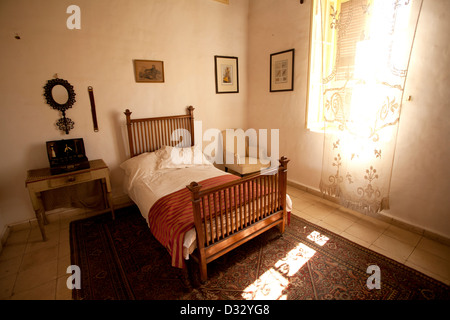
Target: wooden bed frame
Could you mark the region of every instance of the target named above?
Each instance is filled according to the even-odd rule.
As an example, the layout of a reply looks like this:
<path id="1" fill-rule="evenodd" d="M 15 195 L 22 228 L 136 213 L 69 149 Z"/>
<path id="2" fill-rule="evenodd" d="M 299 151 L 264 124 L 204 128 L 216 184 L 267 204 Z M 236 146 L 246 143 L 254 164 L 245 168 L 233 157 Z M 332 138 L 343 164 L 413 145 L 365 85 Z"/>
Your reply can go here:
<path id="1" fill-rule="evenodd" d="M 197 248 L 192 256 L 199 262 L 201 281 L 207 281 L 207 264 L 262 233 L 274 227 L 279 227 L 281 233 L 284 232 L 287 219 L 286 204 L 287 172 L 288 158 L 282 157 L 278 168 L 267 169 L 264 173 L 256 173 L 224 184 L 216 187 L 205 189 L 196 181 L 187 186 L 191 193 L 195 226 L 197 237 Z M 132 119 L 130 110 L 125 110 L 130 152 L 130 158 L 145 152 L 152 152 L 166 145 L 174 146 L 179 142 L 170 140 L 172 132 L 177 129 L 185 129 L 191 134 L 191 146 L 194 146 L 194 124 L 193 107 L 189 105 L 187 115 L 182 115 L 150 118 Z M 201 215 L 208 210 L 210 215 Z"/>

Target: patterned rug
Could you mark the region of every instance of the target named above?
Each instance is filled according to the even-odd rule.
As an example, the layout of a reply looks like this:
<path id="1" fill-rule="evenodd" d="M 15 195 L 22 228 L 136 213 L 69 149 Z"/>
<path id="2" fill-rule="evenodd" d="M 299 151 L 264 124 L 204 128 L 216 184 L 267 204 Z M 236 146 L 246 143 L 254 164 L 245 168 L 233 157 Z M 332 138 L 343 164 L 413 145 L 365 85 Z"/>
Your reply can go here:
<path id="1" fill-rule="evenodd" d="M 180 300 L 256 299 L 321 300 L 427 300 L 431 299 L 446 300 L 450 299 L 450 291 L 448 286 L 412 269 L 345 239 L 329 231 L 294 216 L 282 236 L 277 229 L 270 230 L 214 261 L 208 265 L 208 281 L 203 284 L 198 283 L 198 265 L 194 262 L 188 263 L 191 267 L 190 280 L 182 270 L 171 267 L 170 255 L 153 237 L 136 206 L 117 210 L 115 221 L 107 214 L 72 222 L 70 226 L 71 263 L 81 268 L 81 289 L 72 290 L 74 300 Z"/>

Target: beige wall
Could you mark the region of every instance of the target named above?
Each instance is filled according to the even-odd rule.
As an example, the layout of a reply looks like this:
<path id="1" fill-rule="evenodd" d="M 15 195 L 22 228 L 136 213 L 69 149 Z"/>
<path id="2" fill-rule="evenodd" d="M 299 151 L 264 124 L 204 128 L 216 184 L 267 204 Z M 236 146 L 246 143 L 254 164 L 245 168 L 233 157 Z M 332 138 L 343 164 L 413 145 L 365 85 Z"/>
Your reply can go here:
<path id="1" fill-rule="evenodd" d="M 203 129 L 244 126 L 246 101 L 246 72 L 240 72 L 240 94 L 215 94 L 214 55 L 238 56 L 240 70 L 246 70 L 248 0 L 231 1 L 230 5 L 208 0 L 79 0 L 75 1 L 53 0 L 0 0 L 0 68 L 2 75 L 0 82 L 1 99 L 0 148 L 2 152 L 0 190 L 0 211 L 3 225 L 34 218 L 25 183 L 27 169 L 49 166 L 44 141 L 69 138 L 84 138 L 88 159 L 103 158 L 110 167 L 114 195 L 122 195 L 122 171 L 118 166 L 126 157 L 123 111 L 128 107 L 135 117 L 143 117 L 184 113 L 188 105 L 194 105 L 196 120 L 203 120 Z M 66 115 L 76 123 L 74 129 L 66 136 L 53 125 L 61 115 L 44 102 L 43 87 L 55 73 L 72 84 L 76 93 L 76 102 Z M 132 59 L 164 60 L 165 84 L 135 83 Z M 81 30 L 70 30 L 66 28 L 67 6 L 75 4 L 81 8 Z M 94 133 L 87 86 L 93 86 L 100 132 Z M 14 39 L 16 32 L 21 40 Z"/>
<path id="2" fill-rule="evenodd" d="M 393 217 L 450 237 L 450 169 L 449 165 L 450 155 L 450 91 L 448 87 L 450 79 L 450 48 L 448 32 L 450 31 L 450 0 L 424 0 L 410 63 L 409 73 L 406 84 L 406 96 L 411 96 L 412 100 L 403 104 L 391 184 L 391 210 L 388 214 Z"/>
<path id="3" fill-rule="evenodd" d="M 126 157 L 123 114 L 124 108 L 131 108 L 135 117 L 143 116 L 181 113 L 188 104 L 196 107 L 196 118 L 203 121 L 203 128 L 234 128 L 238 127 L 280 129 L 280 154 L 290 157 L 289 180 L 318 189 L 322 159 L 322 135 L 305 129 L 310 0 L 301 5 L 295 0 L 230 0 L 229 6 L 211 0 L 79 0 L 75 1 L 51 0 L 0 0 L 0 68 L 2 75 L 0 82 L 1 101 L 0 146 L 3 153 L 0 170 L 0 233 L 5 225 L 34 218 L 24 184 L 27 169 L 48 166 L 44 143 L 48 140 L 81 137 L 85 140 L 87 154 L 90 159 L 102 158 L 110 165 L 115 196 L 122 194 L 122 173 L 118 166 Z M 408 95 L 412 95 L 412 101 L 404 104 L 400 126 L 392 179 L 391 210 L 385 214 L 440 234 L 450 237 L 449 175 L 448 165 L 449 155 L 448 141 L 450 124 L 449 94 L 447 89 L 449 60 L 447 38 L 449 23 L 450 2 L 446 0 L 424 0 L 407 86 Z M 75 121 L 75 128 L 67 137 L 53 127 L 59 113 L 45 104 L 42 87 L 56 73 L 74 85 L 78 100 L 67 115 Z M 295 71 L 294 92 L 269 93 L 269 54 L 295 47 Z M 215 54 L 239 56 L 240 94 L 215 95 L 213 58 Z M 166 79 L 165 84 L 136 84 L 133 77 L 132 59 L 147 59 L 164 60 Z M 81 7 L 82 30 L 67 30 L 66 25 L 66 7 L 74 3 Z M 93 132 L 87 86 L 94 86 L 100 132 Z M 15 32 L 21 36 L 21 41 L 14 38 Z"/>
<path id="4" fill-rule="evenodd" d="M 394 218 L 450 238 L 450 204 L 448 193 L 450 185 L 450 171 L 447 166 L 450 156 L 449 140 L 450 136 L 450 92 L 448 88 L 450 69 L 448 34 L 450 27 L 450 0 L 424 0 L 411 61 L 410 71 L 406 86 L 406 95 L 412 95 L 412 101 L 404 103 L 402 112 L 393 171 L 390 202 L 392 210 L 382 213 Z M 280 128 L 281 145 L 280 152 L 290 158 L 288 179 L 317 190 L 321 172 L 323 135 L 305 130 L 305 115 L 307 78 L 310 0 L 301 5 L 296 1 L 260 0 L 251 0 L 249 11 L 249 74 L 248 123 L 250 127 L 265 127 Z M 295 48 L 295 79 L 293 92 L 269 93 L 269 54 Z"/>
<path id="5" fill-rule="evenodd" d="M 308 0 L 302 5 L 295 1 L 258 0 L 250 2 L 249 31 L 249 72 L 248 121 L 248 126 L 254 128 L 273 128 L 280 129 L 280 155 L 284 155 L 291 159 L 288 178 L 293 181 L 314 188 L 319 184 L 322 159 L 322 135 L 308 131 L 305 127 L 307 75 L 308 65 L 310 5 Z M 284 92 L 269 92 L 270 54 L 286 50 L 295 48 L 294 91 Z"/>

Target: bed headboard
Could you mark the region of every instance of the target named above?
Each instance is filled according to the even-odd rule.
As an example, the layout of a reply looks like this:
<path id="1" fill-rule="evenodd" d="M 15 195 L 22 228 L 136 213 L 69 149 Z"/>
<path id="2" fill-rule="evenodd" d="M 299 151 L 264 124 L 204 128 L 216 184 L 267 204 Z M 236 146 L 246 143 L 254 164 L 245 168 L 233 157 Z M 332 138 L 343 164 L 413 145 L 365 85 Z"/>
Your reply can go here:
<path id="1" fill-rule="evenodd" d="M 190 146 L 194 146 L 194 124 L 193 107 L 189 106 L 187 109 L 187 115 L 181 115 L 158 117 L 151 118 L 131 119 L 131 111 L 127 108 L 125 112 L 130 153 L 130 157 L 133 157 L 145 152 L 153 152 L 165 145 L 170 146 L 175 146 L 181 141 L 189 142 L 190 138 Z M 172 141 L 172 133 L 178 129 L 183 129 L 180 136 L 177 137 L 180 141 Z"/>

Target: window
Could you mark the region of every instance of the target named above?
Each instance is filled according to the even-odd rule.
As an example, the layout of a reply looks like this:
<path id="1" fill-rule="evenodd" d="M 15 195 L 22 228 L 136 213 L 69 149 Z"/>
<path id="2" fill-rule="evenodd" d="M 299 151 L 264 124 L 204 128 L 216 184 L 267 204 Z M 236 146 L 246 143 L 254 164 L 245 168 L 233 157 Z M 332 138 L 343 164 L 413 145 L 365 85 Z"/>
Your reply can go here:
<path id="1" fill-rule="evenodd" d="M 323 158 L 321 179 L 319 185 L 321 192 L 340 199 L 341 204 L 358 211 L 374 213 L 387 208 L 395 144 L 409 60 L 420 10 L 423 0 L 313 0 L 311 28 L 307 127 L 311 130 L 323 133 Z"/>
<path id="2" fill-rule="evenodd" d="M 333 119 L 340 123 L 344 120 L 344 115 L 347 110 L 337 110 L 337 105 L 349 107 L 352 92 L 346 89 L 352 85 L 352 79 L 354 78 L 357 47 L 358 42 L 364 41 L 366 35 L 367 13 L 370 8 L 371 1 L 353 0 L 313 0 L 311 16 L 310 51 L 309 64 L 307 129 L 323 132 L 326 124 L 328 129 L 332 129 L 333 123 L 325 121 L 325 114 L 323 98 L 323 90 L 328 90 L 324 87 L 333 80 L 333 87 L 341 89 L 340 99 L 346 100 L 340 102 L 331 100 L 334 105 L 329 106 L 333 114 Z"/>

